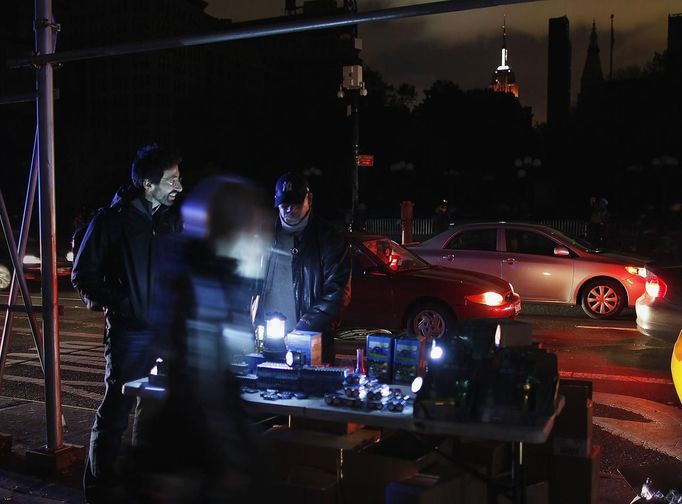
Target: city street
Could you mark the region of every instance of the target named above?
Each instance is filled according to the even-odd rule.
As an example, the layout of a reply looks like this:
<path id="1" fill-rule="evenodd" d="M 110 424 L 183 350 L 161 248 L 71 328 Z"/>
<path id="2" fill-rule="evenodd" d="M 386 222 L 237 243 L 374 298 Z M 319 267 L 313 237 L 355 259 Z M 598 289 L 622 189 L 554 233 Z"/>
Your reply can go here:
<path id="1" fill-rule="evenodd" d="M 520 319 L 533 325 L 534 337 L 546 349 L 558 355 L 561 377 L 592 381 L 594 396 L 594 443 L 602 446 L 601 468 L 602 486 L 615 485 L 614 495 L 623 496 L 631 495 L 631 490 L 617 472 L 624 465 L 655 463 L 671 463 L 682 459 L 682 446 L 668 436 L 660 443 L 654 432 L 675 432 L 682 422 L 682 412 L 669 372 L 671 348 L 668 344 L 645 337 L 636 330 L 634 310 L 626 310 L 614 321 L 597 321 L 585 317 L 580 308 L 552 307 L 525 304 Z M 103 389 L 102 329 L 104 320 L 101 314 L 86 311 L 76 293 L 67 288 L 62 291 L 59 299 L 65 313 L 60 320 L 61 340 L 62 402 L 66 405 L 94 410 L 99 403 Z M 26 318 L 20 314 L 16 319 L 0 395 L 4 398 L 17 398 L 39 401 L 43 400 L 42 374 Z M 33 303 L 39 304 L 40 298 L 36 295 Z M 7 296 L 3 294 L 0 302 L 6 302 Z"/>
<path id="2" fill-rule="evenodd" d="M 595 393 L 617 394 L 680 407 L 670 376 L 671 348 L 669 344 L 642 335 L 636 330 L 634 310 L 626 310 L 614 321 L 600 321 L 587 318 L 579 308 L 524 305 L 520 319 L 533 325 L 534 337 L 545 349 L 558 354 L 561 377 L 592 381 Z M 86 310 L 75 291 L 63 288 L 59 298 L 65 314 L 60 318 L 62 387 L 62 404 L 95 409 L 99 403 L 103 389 L 103 364 L 102 351 L 103 315 Z M 43 400 L 42 374 L 28 324 L 24 315 L 17 315 L 8 355 L 1 395 L 32 400 Z M 7 294 L 1 294 L 0 301 L 6 302 Z M 33 303 L 40 304 L 40 298 L 36 295 Z"/>

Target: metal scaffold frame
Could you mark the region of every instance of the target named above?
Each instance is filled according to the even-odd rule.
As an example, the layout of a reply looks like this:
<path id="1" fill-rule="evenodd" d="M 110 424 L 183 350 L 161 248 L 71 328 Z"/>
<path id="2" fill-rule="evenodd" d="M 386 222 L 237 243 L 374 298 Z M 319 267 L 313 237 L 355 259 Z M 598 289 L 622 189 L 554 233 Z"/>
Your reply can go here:
<path id="1" fill-rule="evenodd" d="M 62 63 L 194 46 L 307 31 L 328 29 L 397 19 L 539 1 L 535 0 L 449 0 L 364 12 L 356 12 L 317 18 L 298 19 L 255 26 L 239 27 L 213 33 L 161 39 L 59 52 L 54 51 L 54 36 L 59 28 L 53 21 L 52 0 L 35 0 L 34 30 L 36 37 L 36 56 L 6 61 L 10 68 L 33 67 L 36 72 L 37 143 L 34 149 L 19 246 L 15 243 L 7 211 L 0 191 L 0 211 L 2 215 L 2 226 L 9 246 L 15 273 L 12 284 L 0 346 L 0 382 L 2 376 L 12 323 L 12 310 L 19 310 L 12 305 L 16 299 L 16 282 L 19 285 L 45 375 L 47 451 L 54 452 L 63 449 L 63 435 L 59 343 L 59 329 L 56 254 L 55 161 L 53 65 Z M 28 290 L 21 266 L 26 245 L 27 233 L 35 191 L 36 177 L 38 181 L 40 229 L 42 310 L 43 322 L 42 339 L 34 317 Z M 0 104 L 19 101 L 0 99 Z"/>

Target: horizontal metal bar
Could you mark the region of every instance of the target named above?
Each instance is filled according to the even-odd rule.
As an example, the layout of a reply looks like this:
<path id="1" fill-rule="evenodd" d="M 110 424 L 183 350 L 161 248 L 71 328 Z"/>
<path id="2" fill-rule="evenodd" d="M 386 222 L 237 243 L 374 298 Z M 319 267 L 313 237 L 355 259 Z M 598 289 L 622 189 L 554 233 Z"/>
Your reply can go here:
<path id="1" fill-rule="evenodd" d="M 9 304 L 0 304 L 0 310 L 9 310 L 14 312 L 27 313 L 27 309 L 26 309 L 25 305 L 21 304 L 7 305 Z M 33 305 L 31 310 L 35 313 L 42 313 L 42 306 Z M 59 315 L 63 315 L 64 311 L 63 305 L 58 305 L 58 309 Z"/>
<path id="2" fill-rule="evenodd" d="M 59 63 L 141 53 L 160 50 L 194 46 L 307 31 L 326 29 L 411 17 L 469 10 L 514 4 L 534 2 L 541 0 L 447 0 L 364 12 L 289 21 L 279 21 L 268 24 L 237 27 L 224 31 L 195 35 L 164 38 L 149 41 L 135 42 L 81 49 L 8 60 L 7 65 L 12 68 Z"/>
<path id="3" fill-rule="evenodd" d="M 20 103 L 34 102 L 38 96 L 36 92 L 31 92 L 33 93 L 29 93 L 14 95 L 0 96 L 0 105 Z M 59 90 L 60 89 L 56 88 L 53 95 L 55 100 L 59 98 Z"/>

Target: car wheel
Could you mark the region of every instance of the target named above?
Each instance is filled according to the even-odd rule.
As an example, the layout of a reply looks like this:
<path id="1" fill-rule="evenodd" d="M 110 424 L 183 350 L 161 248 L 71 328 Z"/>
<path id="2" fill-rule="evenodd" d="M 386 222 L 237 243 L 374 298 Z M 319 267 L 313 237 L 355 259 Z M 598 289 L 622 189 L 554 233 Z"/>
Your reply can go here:
<path id="1" fill-rule="evenodd" d="M 11 280 L 11 274 L 8 268 L 4 265 L 0 263 L 0 291 L 8 288 L 10 284 Z"/>
<path id="2" fill-rule="evenodd" d="M 410 314 L 407 320 L 407 324 L 408 332 L 414 334 L 420 339 L 427 339 L 425 340 L 437 339 L 445 335 L 450 327 L 454 324 L 455 318 L 449 308 L 435 303 L 430 303 L 421 305 L 414 309 Z"/>
<path id="3" fill-rule="evenodd" d="M 594 319 L 607 319 L 615 317 L 621 312 L 625 305 L 626 301 L 626 294 L 624 289 L 617 281 L 609 279 L 596 279 L 588 282 L 584 288 L 581 303 L 583 311 L 590 317 Z"/>

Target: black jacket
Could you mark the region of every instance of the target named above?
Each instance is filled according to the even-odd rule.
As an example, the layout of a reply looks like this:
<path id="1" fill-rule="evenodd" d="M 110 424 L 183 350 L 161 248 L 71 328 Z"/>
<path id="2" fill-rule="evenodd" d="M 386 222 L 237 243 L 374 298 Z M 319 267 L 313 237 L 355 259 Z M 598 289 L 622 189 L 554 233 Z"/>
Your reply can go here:
<path id="1" fill-rule="evenodd" d="M 293 291 L 298 322 L 296 326 L 297 330 L 325 332 L 335 330 L 338 325 L 343 309 L 350 303 L 351 293 L 351 259 L 349 247 L 342 235 L 335 230 L 329 223 L 311 214 L 307 225 L 300 237 L 294 236 L 294 247 L 297 251 L 292 258 Z M 278 217 L 275 236 L 282 232 L 281 223 Z M 264 314 L 260 313 L 258 318 L 261 322 Z M 262 299 L 258 306 L 263 306 Z"/>
<path id="2" fill-rule="evenodd" d="M 92 310 L 105 310 L 108 321 L 132 328 L 147 328 L 151 297 L 155 279 L 159 237 L 179 230 L 180 222 L 177 214 L 163 205 L 152 215 L 151 206 L 133 187 L 127 187 L 118 191 L 110 207 L 102 209 L 94 216 L 87 229 L 73 266 L 71 280 L 87 307 Z"/>

